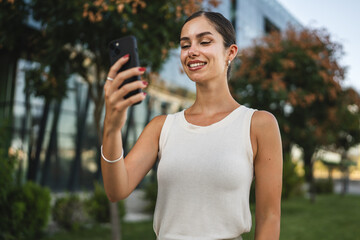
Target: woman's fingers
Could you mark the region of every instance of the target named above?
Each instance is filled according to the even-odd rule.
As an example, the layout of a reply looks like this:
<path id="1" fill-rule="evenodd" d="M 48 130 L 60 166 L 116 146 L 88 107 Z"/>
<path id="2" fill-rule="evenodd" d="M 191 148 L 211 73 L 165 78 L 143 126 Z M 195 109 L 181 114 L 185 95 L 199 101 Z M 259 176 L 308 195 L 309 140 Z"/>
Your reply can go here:
<path id="1" fill-rule="evenodd" d="M 111 67 L 109 71 L 108 76 L 109 77 L 114 79 L 116 77 L 117 73 L 120 69 L 129 59 L 129 54 L 127 54 L 125 55 L 116 61 Z"/>
<path id="2" fill-rule="evenodd" d="M 142 67 L 135 67 L 121 72 L 119 73 L 118 74 L 114 80 L 112 85 L 117 89 L 126 79 L 136 76 L 141 75 L 145 72 L 146 68 Z"/>
<path id="3" fill-rule="evenodd" d="M 132 91 L 136 90 L 137 89 L 143 89 L 147 87 L 148 83 L 144 81 L 135 81 L 124 85 L 110 96 L 109 101 L 111 103 L 116 103 L 122 101 L 124 101 L 124 96 L 125 96 Z"/>
<path id="4" fill-rule="evenodd" d="M 140 67 L 135 67 L 118 73 L 114 80 L 109 83 L 105 84 L 108 85 L 106 90 L 108 90 L 110 95 L 118 90 L 121 85 L 126 79 L 143 74 L 145 72 L 146 68 Z M 127 85 L 126 83 L 124 86 Z M 121 89 L 123 86 L 120 88 Z M 136 80 L 135 82 L 137 82 Z"/>
<path id="5" fill-rule="evenodd" d="M 132 105 L 145 99 L 146 98 L 146 94 L 145 92 L 141 92 L 128 98 L 123 101 L 119 101 L 116 106 L 115 108 L 118 110 L 121 110 L 131 106 Z"/>

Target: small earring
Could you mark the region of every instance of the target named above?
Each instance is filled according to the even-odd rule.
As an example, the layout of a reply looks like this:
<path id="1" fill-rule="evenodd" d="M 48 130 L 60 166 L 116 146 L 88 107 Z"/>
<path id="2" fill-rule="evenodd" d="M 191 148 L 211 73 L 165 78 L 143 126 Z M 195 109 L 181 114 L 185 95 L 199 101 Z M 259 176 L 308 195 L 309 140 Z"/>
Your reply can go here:
<path id="1" fill-rule="evenodd" d="M 230 66 L 231 62 L 232 61 L 228 60 L 228 66 Z"/>

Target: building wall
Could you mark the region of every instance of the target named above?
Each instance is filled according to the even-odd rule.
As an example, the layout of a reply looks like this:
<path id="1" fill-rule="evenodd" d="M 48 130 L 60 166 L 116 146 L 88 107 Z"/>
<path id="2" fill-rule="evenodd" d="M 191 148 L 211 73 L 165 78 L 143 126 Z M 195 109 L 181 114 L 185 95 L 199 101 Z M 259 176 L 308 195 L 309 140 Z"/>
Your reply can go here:
<path id="1" fill-rule="evenodd" d="M 252 42 L 253 39 L 258 38 L 265 35 L 265 18 L 269 19 L 272 23 L 278 27 L 280 31 L 284 31 L 289 25 L 296 27 L 301 27 L 301 25 L 293 16 L 288 13 L 285 8 L 275 0 L 237 0 L 236 19 L 236 23 L 237 43 L 240 48 L 248 47 Z"/>

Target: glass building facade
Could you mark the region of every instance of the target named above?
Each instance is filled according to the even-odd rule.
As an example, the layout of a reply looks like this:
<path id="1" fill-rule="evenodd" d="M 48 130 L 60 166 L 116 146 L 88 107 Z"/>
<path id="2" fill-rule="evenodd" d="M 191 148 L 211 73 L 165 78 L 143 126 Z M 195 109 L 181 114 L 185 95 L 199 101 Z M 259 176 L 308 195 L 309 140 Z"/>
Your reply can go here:
<path id="1" fill-rule="evenodd" d="M 18 154 L 19 161 L 19 170 L 25 180 L 27 176 L 30 158 L 35 158 L 40 144 L 39 157 L 40 161 L 36 173 L 36 181 L 51 188 L 55 191 L 72 190 L 80 190 L 90 188 L 96 179 L 101 180 L 99 165 L 99 145 L 100 139 L 97 135 L 94 120 L 94 104 L 89 98 L 87 85 L 78 76 L 72 76 L 68 81 L 68 89 L 66 97 L 61 101 L 52 101 L 49 106 L 45 126 L 45 132 L 43 140 L 39 142 L 41 126 L 44 122 L 44 112 L 45 102 L 43 98 L 37 97 L 28 93 L 25 78 L 25 69 L 35 68 L 36 64 L 22 59 L 16 63 L 0 58 L 0 72 L 1 76 L 0 91 L 0 114 L 1 120 L 10 120 L 12 133 L 10 145 L 10 152 Z M 176 112 L 191 105 L 195 97 L 195 86 L 183 72 L 180 60 L 180 49 L 171 50 L 170 57 L 163 67 L 159 75 L 154 75 L 147 91 L 148 95 L 146 101 L 134 107 L 130 112 L 127 123 L 123 130 L 123 135 L 126 139 L 126 148 L 130 150 L 146 124 L 156 115 Z M 240 48 L 248 47 L 254 38 L 261 37 L 269 31 L 275 29 L 282 31 L 290 24 L 296 27 L 302 27 L 276 0 L 225 0 L 215 9 L 231 20 L 235 27 L 237 36 L 237 43 Z"/>

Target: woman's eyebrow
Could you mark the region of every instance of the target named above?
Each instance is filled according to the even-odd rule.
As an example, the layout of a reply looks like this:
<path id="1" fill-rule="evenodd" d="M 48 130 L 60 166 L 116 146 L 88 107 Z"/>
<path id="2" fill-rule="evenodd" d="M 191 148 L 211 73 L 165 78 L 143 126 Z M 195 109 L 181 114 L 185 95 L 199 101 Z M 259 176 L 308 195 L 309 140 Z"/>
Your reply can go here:
<path id="1" fill-rule="evenodd" d="M 200 38 L 206 35 L 214 35 L 210 32 L 203 32 L 198 34 L 197 33 L 196 38 Z M 188 37 L 183 37 L 179 39 L 181 40 L 179 41 L 186 41 L 191 39 Z"/>

